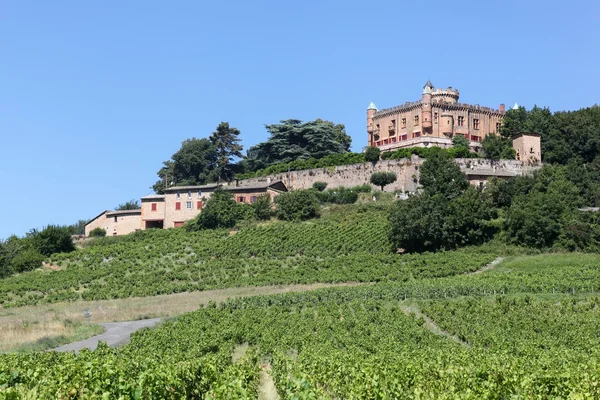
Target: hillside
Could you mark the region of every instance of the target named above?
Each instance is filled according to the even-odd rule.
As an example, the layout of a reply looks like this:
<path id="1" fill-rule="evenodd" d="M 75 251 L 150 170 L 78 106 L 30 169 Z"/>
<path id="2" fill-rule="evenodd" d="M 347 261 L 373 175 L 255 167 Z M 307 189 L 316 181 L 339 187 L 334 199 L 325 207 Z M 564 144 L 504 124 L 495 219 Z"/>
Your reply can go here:
<path id="1" fill-rule="evenodd" d="M 54 255 L 51 261 L 62 270 L 57 271 L 39 270 L 0 280 L 0 304 L 9 307 L 61 301 L 92 300 L 147 296 L 217 288 L 322 282 L 364 282 L 397 281 L 445 276 L 476 270 L 493 259 L 495 255 L 485 254 L 481 255 L 469 250 L 431 254 L 397 255 L 392 253 L 388 240 L 387 206 L 348 205 L 335 207 L 320 219 L 303 222 L 274 222 L 250 225 L 235 231 L 226 230 L 191 232 L 180 229 L 143 231 L 129 236 L 99 239 L 83 249 L 73 253 Z"/>

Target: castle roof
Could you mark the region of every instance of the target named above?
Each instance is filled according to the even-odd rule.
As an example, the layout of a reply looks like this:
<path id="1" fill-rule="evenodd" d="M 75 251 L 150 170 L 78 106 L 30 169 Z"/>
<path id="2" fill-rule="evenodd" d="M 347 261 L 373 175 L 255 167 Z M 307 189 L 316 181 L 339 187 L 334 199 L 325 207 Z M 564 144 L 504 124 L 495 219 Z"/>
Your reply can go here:
<path id="1" fill-rule="evenodd" d="M 375 104 L 371 101 L 367 109 L 368 110 L 376 110 L 376 111 L 378 110 Z"/>
<path id="2" fill-rule="evenodd" d="M 514 106 L 511 108 L 514 110 L 518 110 L 519 108 L 519 106 L 517 102 L 515 102 Z"/>
<path id="3" fill-rule="evenodd" d="M 428 88 L 426 87 L 433 89 L 431 88 L 435 88 L 434 87 L 431 82 L 432 81 L 428 80 L 423 88 Z"/>

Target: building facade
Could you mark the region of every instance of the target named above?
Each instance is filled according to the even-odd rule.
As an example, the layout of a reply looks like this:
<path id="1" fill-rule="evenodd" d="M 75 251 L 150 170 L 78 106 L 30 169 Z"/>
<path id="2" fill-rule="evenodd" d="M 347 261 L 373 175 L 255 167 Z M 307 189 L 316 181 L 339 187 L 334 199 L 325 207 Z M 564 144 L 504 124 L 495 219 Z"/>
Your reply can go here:
<path id="1" fill-rule="evenodd" d="M 429 80 L 423 88 L 421 100 L 390 108 L 380 110 L 371 102 L 367 110 L 367 123 L 368 145 L 377 147 L 384 151 L 390 151 L 407 147 L 422 147 L 437 146 L 445 148 L 452 146 L 452 136 L 461 135 L 469 139 L 471 150 L 478 151 L 481 146 L 481 142 L 486 135 L 499 132 L 505 112 L 505 105 L 501 103 L 498 109 L 469 104 L 459 103 L 459 91 L 450 87 L 446 89 L 434 88 Z"/>
<path id="2" fill-rule="evenodd" d="M 272 200 L 280 193 L 288 191 L 286 185 L 280 181 L 268 182 L 240 186 L 237 182 L 230 185 L 215 184 L 198 186 L 175 186 L 165 189 L 165 194 L 145 196 L 141 198 L 141 208 L 137 210 L 111 211 L 104 211 L 89 222 L 85 227 L 86 237 L 94 229 L 98 227 L 106 230 L 107 236 L 128 234 L 140 230 L 155 228 L 159 229 L 181 227 L 188 221 L 200 214 L 205 203 L 218 188 L 231 193 L 237 203 L 253 204 L 259 195 L 268 194 Z"/>

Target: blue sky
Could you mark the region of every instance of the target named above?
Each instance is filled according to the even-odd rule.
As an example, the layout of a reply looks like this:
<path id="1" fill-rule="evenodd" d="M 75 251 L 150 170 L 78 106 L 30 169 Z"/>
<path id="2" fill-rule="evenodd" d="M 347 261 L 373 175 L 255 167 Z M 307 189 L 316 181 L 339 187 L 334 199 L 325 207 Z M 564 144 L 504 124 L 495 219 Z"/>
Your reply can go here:
<path id="1" fill-rule="evenodd" d="M 595 1 L 375 1 L 162 1 L 51 1 L 0 0 L 0 183 L 0 239 L 48 224 L 66 224 L 91 217 L 122 202 L 148 194 L 163 160 L 168 160 L 186 138 L 208 136 L 222 120 L 242 130 L 244 149 L 268 138 L 263 125 L 290 118 L 306 120 L 321 118 L 345 124 L 357 152 L 366 144 L 365 113 L 370 100 L 383 108 L 418 99 L 427 78 L 436 86 L 459 88 L 462 101 L 496 107 L 501 103 L 548 106 L 553 110 L 577 109 L 597 103 L 600 84 L 598 72 L 600 57 L 600 3 Z"/>

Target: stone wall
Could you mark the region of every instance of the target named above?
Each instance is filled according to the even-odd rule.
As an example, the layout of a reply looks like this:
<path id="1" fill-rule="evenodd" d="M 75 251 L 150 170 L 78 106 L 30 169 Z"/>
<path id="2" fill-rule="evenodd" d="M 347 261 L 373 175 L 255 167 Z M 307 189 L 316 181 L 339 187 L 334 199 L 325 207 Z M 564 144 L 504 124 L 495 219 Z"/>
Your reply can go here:
<path id="1" fill-rule="evenodd" d="M 261 182 L 274 182 L 280 180 L 284 182 L 288 189 L 306 189 L 311 188 L 313 183 L 317 181 L 327 182 L 329 188 L 342 186 L 349 187 L 365 184 L 370 184 L 370 177 L 372 173 L 379 171 L 391 171 L 396 173 L 398 178 L 396 182 L 385 187 L 385 191 L 390 192 L 398 191 L 407 192 L 415 192 L 417 188 L 419 169 L 425 159 L 414 156 L 409 159 L 379 161 L 375 163 L 365 163 L 288 172 L 238 181 L 240 185 L 249 185 Z M 493 161 L 482 159 L 456 159 L 457 163 L 464 172 L 474 176 L 514 176 L 528 174 L 538 167 L 525 167 L 518 160 L 503 160 Z"/>

